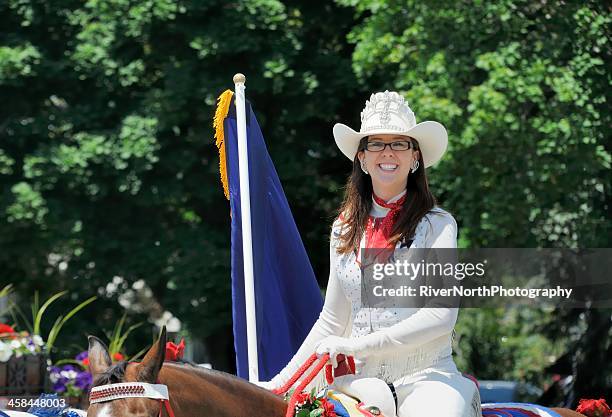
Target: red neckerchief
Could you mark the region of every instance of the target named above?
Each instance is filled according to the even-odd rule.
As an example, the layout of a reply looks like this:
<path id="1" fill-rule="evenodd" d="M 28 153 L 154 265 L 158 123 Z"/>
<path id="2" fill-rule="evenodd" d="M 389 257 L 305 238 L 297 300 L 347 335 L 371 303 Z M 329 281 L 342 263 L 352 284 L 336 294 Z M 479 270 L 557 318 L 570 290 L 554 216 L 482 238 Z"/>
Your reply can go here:
<path id="1" fill-rule="evenodd" d="M 376 256 L 378 262 L 385 262 L 390 254 L 385 250 L 391 248 L 389 241 L 392 235 L 393 228 L 403 205 L 406 199 L 406 194 L 396 201 L 392 203 L 387 203 L 373 193 L 373 198 L 376 203 L 385 208 L 389 209 L 388 213 L 382 218 L 377 218 L 369 215 L 365 233 L 365 249 L 378 249 L 382 252 Z M 361 257 L 359 253 L 357 257 L 357 262 L 361 264 L 360 259 Z M 388 256 L 378 257 L 383 254 L 384 249 Z"/>

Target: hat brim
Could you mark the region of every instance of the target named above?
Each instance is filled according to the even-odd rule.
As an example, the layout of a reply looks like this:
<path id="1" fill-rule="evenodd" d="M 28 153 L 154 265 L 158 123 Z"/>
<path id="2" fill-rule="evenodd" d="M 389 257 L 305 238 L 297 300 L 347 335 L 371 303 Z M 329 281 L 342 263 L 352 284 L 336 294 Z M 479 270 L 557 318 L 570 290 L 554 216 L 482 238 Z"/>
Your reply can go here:
<path id="1" fill-rule="evenodd" d="M 448 137 L 447 132 L 443 125 L 434 121 L 425 121 L 416 125 L 409 130 L 400 132 L 392 130 L 374 130 L 366 133 L 362 132 L 358 132 L 346 125 L 339 123 L 335 124 L 333 128 L 333 133 L 336 144 L 345 156 L 353 161 L 357 152 L 360 141 L 364 137 L 379 134 L 389 134 L 412 137 L 417 140 L 423 159 L 425 167 L 429 167 L 437 163 L 446 151 L 448 144 Z"/>

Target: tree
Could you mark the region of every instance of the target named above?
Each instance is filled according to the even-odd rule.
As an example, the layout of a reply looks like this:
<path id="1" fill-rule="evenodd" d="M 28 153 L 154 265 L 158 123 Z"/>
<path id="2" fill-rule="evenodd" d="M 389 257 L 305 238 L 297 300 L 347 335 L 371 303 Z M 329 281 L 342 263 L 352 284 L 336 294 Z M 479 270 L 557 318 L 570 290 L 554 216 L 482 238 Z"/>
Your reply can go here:
<path id="1" fill-rule="evenodd" d="M 274 0 L 228 2 L 127 1 L 10 1 L 0 4 L 3 26 L 0 36 L 0 99 L 9 104 L 0 108 L 0 238 L 3 279 L 13 283 L 25 301 L 35 288 L 46 294 L 68 288 L 74 299 L 100 292 L 104 299 L 91 308 L 98 309 L 75 326 L 67 343 L 85 344 L 86 333 L 118 319 L 121 311 L 117 298 L 143 279 L 150 288 L 154 303 L 178 316 L 194 335 L 204 338 L 226 333 L 231 322 L 229 284 L 229 204 L 223 197 L 218 175 L 218 155 L 211 135 L 215 98 L 230 85 L 234 72 L 247 73 L 247 96 L 253 103 L 301 228 L 316 223 L 304 237 L 312 247 L 326 241 L 329 232 L 325 221 L 333 204 L 325 199 L 338 187 L 331 175 L 316 177 L 320 167 L 335 154 L 330 132 L 331 120 L 354 90 L 345 35 L 352 22 L 352 13 L 326 2 L 286 3 Z M 327 267 L 326 257 L 314 250 L 317 271 Z M 144 312 L 133 306 L 131 321 L 142 320 Z"/>
<path id="2" fill-rule="evenodd" d="M 385 0 L 339 0 L 340 4 L 354 7 L 362 22 L 354 27 L 348 37 L 355 45 L 353 68 L 361 82 L 371 87 L 397 89 L 405 93 L 417 116 L 417 121 L 431 119 L 441 121 L 449 130 L 449 152 L 438 168 L 432 169 L 430 178 L 442 201 L 458 218 L 462 246 L 489 247 L 609 247 L 611 234 L 609 172 L 611 163 L 608 127 L 611 121 L 609 104 L 610 20 L 608 6 L 596 1 L 534 2 L 516 0 L 459 2 L 443 0 L 425 2 Z M 598 311 L 574 315 L 571 324 L 563 323 L 562 311 L 556 311 L 548 328 L 556 339 L 562 337 L 575 357 L 576 394 L 602 395 L 611 368 L 603 353 L 610 351 L 611 328 L 610 311 Z M 571 335 L 567 328 L 579 329 L 583 326 L 598 333 L 587 331 Z"/>

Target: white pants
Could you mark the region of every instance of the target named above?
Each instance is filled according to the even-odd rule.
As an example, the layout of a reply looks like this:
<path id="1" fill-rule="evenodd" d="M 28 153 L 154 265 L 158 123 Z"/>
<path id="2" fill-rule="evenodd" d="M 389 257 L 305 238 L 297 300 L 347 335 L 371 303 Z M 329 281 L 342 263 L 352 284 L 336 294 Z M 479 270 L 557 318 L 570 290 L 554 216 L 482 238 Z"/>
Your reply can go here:
<path id="1" fill-rule="evenodd" d="M 378 406 L 385 417 L 421 417 L 432 415 L 439 417 L 481 417 L 480 399 L 476 385 L 473 381 L 461 375 L 451 358 L 443 362 L 416 375 L 404 377 L 394 382 L 398 402 L 396 415 L 394 399 L 390 390 L 385 382 L 376 378 L 366 378 L 353 375 L 344 376 L 336 379 L 333 388 L 360 399 L 364 404 Z"/>

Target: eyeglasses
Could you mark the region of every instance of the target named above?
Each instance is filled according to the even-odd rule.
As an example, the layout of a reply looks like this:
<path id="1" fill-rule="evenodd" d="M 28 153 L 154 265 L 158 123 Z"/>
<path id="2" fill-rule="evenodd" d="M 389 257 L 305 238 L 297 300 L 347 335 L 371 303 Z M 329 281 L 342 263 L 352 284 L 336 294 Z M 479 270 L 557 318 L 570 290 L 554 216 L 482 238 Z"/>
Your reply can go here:
<path id="1" fill-rule="evenodd" d="M 388 143 L 378 141 L 366 142 L 365 149 L 371 152 L 380 152 L 384 150 L 388 146 L 394 151 L 406 151 L 414 147 L 413 143 L 408 141 L 399 141 Z"/>

